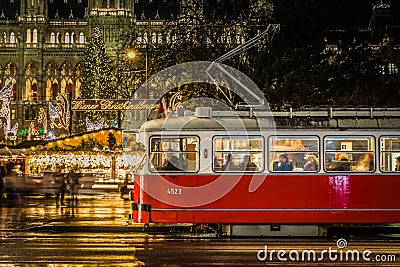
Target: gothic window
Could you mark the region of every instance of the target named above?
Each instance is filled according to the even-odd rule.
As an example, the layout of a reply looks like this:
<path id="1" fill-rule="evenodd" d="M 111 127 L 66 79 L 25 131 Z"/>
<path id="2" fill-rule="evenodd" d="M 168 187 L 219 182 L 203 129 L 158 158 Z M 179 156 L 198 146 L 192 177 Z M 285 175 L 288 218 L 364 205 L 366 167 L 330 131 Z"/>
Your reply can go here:
<path id="1" fill-rule="evenodd" d="M 49 63 L 46 68 L 46 101 L 51 100 L 56 98 L 58 94 L 59 90 L 59 84 L 57 78 L 59 72 L 55 64 L 51 63 Z"/>
<path id="2" fill-rule="evenodd" d="M 16 43 L 15 36 L 14 32 L 11 32 L 10 37 L 10 43 L 12 44 Z"/>
<path id="3" fill-rule="evenodd" d="M 6 32 L 3 32 L 1 38 L 2 36 L 2 42 L 5 43 L 6 43 L 7 36 Z"/>
<path id="4" fill-rule="evenodd" d="M 63 93 L 72 92 L 73 90 L 73 83 L 72 78 L 74 74 L 73 71 L 73 69 L 70 63 L 67 62 L 63 64 L 61 68 L 61 85 L 60 92 Z"/>
<path id="5" fill-rule="evenodd" d="M 143 36 L 143 40 L 146 45 L 148 42 L 148 36 L 146 32 L 145 32 Z"/>
<path id="6" fill-rule="evenodd" d="M 14 83 L 12 87 L 12 90 L 11 101 L 16 101 L 17 99 L 17 85 L 14 80 Z"/>
<path id="7" fill-rule="evenodd" d="M 27 29 L 26 34 L 26 42 L 27 44 L 31 43 L 31 30 L 29 29 Z"/>
<path id="8" fill-rule="evenodd" d="M 53 83 L 52 85 L 51 83 L 51 99 L 54 100 L 57 98 L 58 94 L 58 85 L 57 83 Z"/>
<path id="9" fill-rule="evenodd" d="M 81 81 L 82 64 L 80 63 L 79 63 L 76 68 L 75 78 L 76 76 L 75 85 L 75 91 L 73 91 L 73 97 L 76 98 L 80 96 L 81 94 L 81 90 L 83 87 Z"/>
<path id="10" fill-rule="evenodd" d="M 75 43 L 75 33 L 73 32 L 72 31 L 70 43 L 72 44 Z"/>
<path id="11" fill-rule="evenodd" d="M 36 44 L 38 40 L 37 36 L 38 38 L 37 29 L 35 29 L 33 30 L 32 43 L 35 43 Z"/>
<path id="12" fill-rule="evenodd" d="M 5 70 L 5 74 L 8 76 L 16 77 L 17 73 L 17 69 L 15 64 L 11 63 L 8 63 L 6 66 Z"/>
<path id="13" fill-rule="evenodd" d="M 59 32 L 57 32 L 57 36 L 56 41 L 57 43 L 61 43 L 61 33 Z"/>
<path id="14" fill-rule="evenodd" d="M 107 0 L 103 0 L 102 3 L 102 7 L 105 8 L 107 7 Z"/>
<path id="15" fill-rule="evenodd" d="M 68 44 L 70 43 L 70 35 L 67 31 L 65 34 L 65 43 Z"/>
<path id="16" fill-rule="evenodd" d="M 80 44 L 84 44 L 85 42 L 85 37 L 82 31 L 79 35 L 79 42 Z"/>
<path id="17" fill-rule="evenodd" d="M 37 107 L 36 105 L 29 105 L 31 106 L 26 106 L 24 112 L 24 114 L 25 120 L 34 120 L 36 119 Z"/>
<path id="18" fill-rule="evenodd" d="M 162 42 L 162 34 L 160 33 L 158 33 L 158 43 L 161 44 Z"/>
<path id="19" fill-rule="evenodd" d="M 25 78 L 26 82 L 25 89 L 25 99 L 34 101 L 38 100 L 38 87 L 36 78 L 38 74 L 38 66 L 34 63 L 29 63 L 27 66 L 25 73 Z"/>
<path id="20" fill-rule="evenodd" d="M 166 38 L 166 43 L 169 44 L 170 44 L 170 33 L 167 33 Z"/>
<path id="21" fill-rule="evenodd" d="M 153 33 L 152 36 L 152 43 L 157 43 L 157 37 L 156 33 Z"/>
<path id="22" fill-rule="evenodd" d="M 56 42 L 56 37 L 54 32 L 51 32 L 50 37 L 50 42 L 51 44 L 55 44 Z"/>
<path id="23" fill-rule="evenodd" d="M 38 100 L 38 90 L 37 81 L 35 78 L 31 77 L 30 76 L 27 80 L 26 78 L 26 89 L 27 97 L 26 95 L 27 100 L 36 101 Z"/>
<path id="24" fill-rule="evenodd" d="M 110 7 L 113 8 L 115 7 L 114 0 L 110 0 Z"/>

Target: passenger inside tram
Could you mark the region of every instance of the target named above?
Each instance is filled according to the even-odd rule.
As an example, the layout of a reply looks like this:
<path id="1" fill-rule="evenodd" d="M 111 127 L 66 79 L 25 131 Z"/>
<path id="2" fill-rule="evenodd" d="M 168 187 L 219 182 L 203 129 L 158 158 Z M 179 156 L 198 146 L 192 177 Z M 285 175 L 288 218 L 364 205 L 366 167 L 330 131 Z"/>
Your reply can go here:
<path id="1" fill-rule="evenodd" d="M 227 154 L 225 162 L 222 166 L 222 170 L 232 170 L 234 167 L 234 165 L 232 161 L 232 154 Z"/>
<path id="2" fill-rule="evenodd" d="M 273 164 L 273 170 L 276 171 L 291 171 L 293 170 L 293 166 L 291 162 L 289 161 L 288 154 L 286 153 L 281 153 L 279 156 L 278 161 L 275 161 Z"/>
<path id="3" fill-rule="evenodd" d="M 240 169 L 248 171 L 257 171 L 258 167 L 257 166 L 254 162 L 251 161 L 250 155 L 245 155 L 243 158 L 242 162 L 239 165 Z"/>
<path id="4" fill-rule="evenodd" d="M 318 158 L 314 155 L 309 155 L 304 158 L 307 160 L 303 168 L 305 172 L 306 171 L 314 171 L 318 170 Z"/>
<path id="5" fill-rule="evenodd" d="M 327 167 L 327 170 L 334 171 L 350 171 L 350 163 L 348 155 L 342 153 L 338 155 L 338 160 L 334 162 L 332 162 L 332 164 Z M 335 157 L 336 159 L 336 154 Z"/>
<path id="6" fill-rule="evenodd" d="M 395 158 L 396 160 L 395 167 L 395 171 L 400 171 L 400 156 L 399 156 Z"/>
<path id="7" fill-rule="evenodd" d="M 374 157 L 373 153 L 366 153 L 364 157 L 358 162 L 354 169 L 356 171 L 370 171 L 374 170 Z"/>
<path id="8" fill-rule="evenodd" d="M 169 156 L 166 162 L 161 168 L 161 170 L 171 170 L 169 171 L 176 170 L 182 170 L 179 167 L 179 158 L 173 155 L 171 156 Z"/>

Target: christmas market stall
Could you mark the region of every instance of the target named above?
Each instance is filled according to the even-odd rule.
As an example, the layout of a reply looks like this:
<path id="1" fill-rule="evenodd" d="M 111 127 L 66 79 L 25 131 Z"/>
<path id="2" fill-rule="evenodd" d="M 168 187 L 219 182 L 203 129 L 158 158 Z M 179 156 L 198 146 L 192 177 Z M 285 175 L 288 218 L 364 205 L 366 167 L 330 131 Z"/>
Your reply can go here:
<path id="1" fill-rule="evenodd" d="M 130 172 L 138 167 L 144 155 L 144 150 L 137 142 L 135 135 L 130 133 L 123 135 L 122 130 L 112 129 L 105 129 L 91 132 L 80 135 L 68 137 L 49 142 L 43 145 L 33 146 L 28 149 L 24 149 L 24 169 L 17 175 L 25 181 L 25 188 L 28 181 L 32 180 L 36 181 L 36 187 L 46 187 L 46 190 L 39 190 L 26 187 L 23 191 L 30 193 L 40 192 L 45 193 L 56 193 L 58 184 L 54 177 L 60 175 L 67 176 L 71 169 L 80 173 L 80 193 L 93 193 L 97 191 L 103 191 L 118 190 L 122 184 L 131 184 Z M 49 190 L 48 184 L 52 185 L 53 190 Z M 12 175 L 15 181 L 16 175 Z M 24 184 L 20 180 L 19 183 Z"/>

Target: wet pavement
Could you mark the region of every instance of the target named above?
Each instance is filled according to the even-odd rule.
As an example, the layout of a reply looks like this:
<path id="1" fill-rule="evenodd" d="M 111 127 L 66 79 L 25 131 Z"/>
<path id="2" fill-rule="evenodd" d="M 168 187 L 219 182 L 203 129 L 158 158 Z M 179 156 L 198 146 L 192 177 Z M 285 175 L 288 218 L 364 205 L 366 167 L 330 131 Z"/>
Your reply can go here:
<path id="1" fill-rule="evenodd" d="M 7 199 L 0 203 L 0 231 L 20 231 L 56 228 L 60 228 L 64 227 L 65 230 L 69 228 L 78 227 L 82 229 L 89 228 L 92 230 L 104 230 L 108 228 L 124 229 L 128 226 L 132 227 L 128 218 L 131 211 L 131 201 L 122 199 L 118 193 L 102 193 L 104 194 L 84 195 L 80 195 L 78 201 L 72 201 L 66 196 L 64 207 L 52 197 L 39 196 L 9 195 Z"/>
<path id="2" fill-rule="evenodd" d="M 136 266 L 140 265 L 161 266 L 178 266 L 203 265 L 207 266 L 224 265 L 269 265 L 282 266 L 275 253 L 274 261 L 258 259 L 259 253 L 268 247 L 269 252 L 283 249 L 287 251 L 296 250 L 303 251 L 316 250 L 320 256 L 323 250 L 337 247 L 337 240 L 330 238 L 229 238 L 217 238 L 213 236 L 172 235 L 156 234 L 164 228 L 152 225 L 144 231 L 143 225 L 130 223 L 128 216 L 131 211 L 131 202 L 120 198 L 119 193 L 80 195 L 78 202 L 65 201 L 67 205 L 63 207 L 52 198 L 41 196 L 12 196 L 0 205 L 0 266 Z M 386 262 L 378 262 L 380 266 L 400 266 L 400 240 L 393 239 L 367 240 L 348 239 L 348 249 L 369 250 L 373 251 L 373 256 L 385 256 Z M 293 266 L 369 266 L 378 265 L 363 261 L 339 262 L 333 263 L 328 257 L 322 261 L 288 262 Z"/>

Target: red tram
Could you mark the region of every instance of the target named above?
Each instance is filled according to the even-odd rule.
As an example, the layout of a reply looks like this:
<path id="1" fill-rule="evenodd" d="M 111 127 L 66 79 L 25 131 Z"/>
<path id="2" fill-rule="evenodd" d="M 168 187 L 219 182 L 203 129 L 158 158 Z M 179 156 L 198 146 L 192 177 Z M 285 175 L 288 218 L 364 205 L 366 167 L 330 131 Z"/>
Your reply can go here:
<path id="1" fill-rule="evenodd" d="M 241 111 L 214 112 L 209 108 L 199 108 L 194 112 L 177 112 L 170 117 L 146 122 L 139 131 L 139 140 L 146 146 L 146 158 L 140 171 L 134 175 L 134 190 L 131 197 L 133 201 L 133 221 L 140 223 L 179 223 L 239 225 L 249 224 L 253 225 L 292 224 L 316 225 L 320 224 L 353 223 L 374 224 L 400 222 L 400 172 L 395 172 L 400 162 L 400 110 L 367 109 L 363 110 L 289 111 L 263 115 L 263 112 Z"/>

